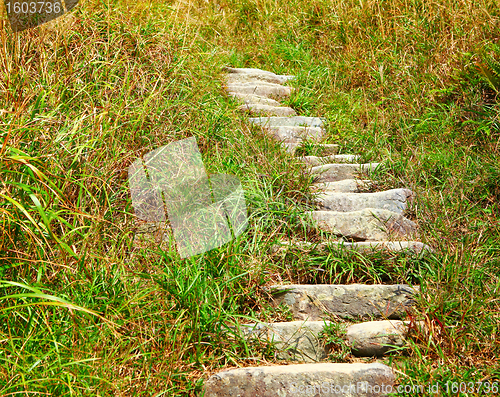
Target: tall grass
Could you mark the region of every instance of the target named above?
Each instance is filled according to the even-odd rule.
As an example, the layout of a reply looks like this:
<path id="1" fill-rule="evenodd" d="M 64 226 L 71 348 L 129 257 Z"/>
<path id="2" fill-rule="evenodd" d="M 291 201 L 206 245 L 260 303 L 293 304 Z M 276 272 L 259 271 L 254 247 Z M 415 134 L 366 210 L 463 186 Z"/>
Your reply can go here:
<path id="1" fill-rule="evenodd" d="M 286 314 L 267 307 L 264 285 L 284 281 L 312 283 L 351 282 L 408 282 L 421 285 L 422 295 L 414 315 L 428 324 L 429 334 L 419 336 L 411 348 L 391 362 L 402 373 L 400 381 L 410 384 L 498 379 L 498 311 L 500 234 L 499 209 L 500 188 L 498 103 L 496 94 L 476 69 L 484 48 L 498 38 L 500 9 L 494 1 L 386 1 L 380 2 L 239 0 L 211 2 L 84 2 L 62 20 L 14 35 L 3 19 L 0 33 L 0 267 L 4 296 L 0 301 L 0 395 L 194 395 L 200 390 L 201 380 L 218 367 L 262 364 L 273 358 L 270 352 L 236 338 L 232 327 L 238 322 L 286 318 Z M 276 254 L 273 243 L 283 239 L 319 241 L 327 237 L 309 227 L 302 214 L 310 205 L 309 180 L 302 176 L 299 164 L 255 127 L 250 127 L 221 89 L 222 65 L 257 67 L 296 76 L 297 93 L 288 100 L 301 114 L 328 117 L 328 142 L 341 144 L 345 153 L 362 154 L 365 161 L 387 159 L 388 171 L 377 177 L 377 188 L 408 186 L 417 192 L 418 199 L 410 213 L 420 224 L 423 240 L 436 248 L 436 253 L 426 258 L 410 258 L 404 255 L 356 255 L 330 250 L 290 250 Z M 240 238 L 218 249 L 182 262 L 175 253 L 133 247 L 135 225 L 126 181 L 128 165 L 139 156 L 164 144 L 190 136 L 196 136 L 209 172 L 238 175 L 246 191 L 251 226 Z"/>

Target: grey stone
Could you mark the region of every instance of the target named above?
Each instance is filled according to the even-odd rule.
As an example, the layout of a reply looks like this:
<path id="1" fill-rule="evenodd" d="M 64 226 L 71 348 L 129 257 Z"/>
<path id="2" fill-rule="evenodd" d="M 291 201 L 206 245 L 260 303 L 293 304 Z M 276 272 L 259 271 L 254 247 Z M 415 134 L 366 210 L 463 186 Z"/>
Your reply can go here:
<path id="1" fill-rule="evenodd" d="M 284 126 L 286 127 L 279 127 L 265 128 L 278 140 L 288 142 L 298 142 L 304 140 L 320 140 L 323 135 L 323 130 L 319 127 Z"/>
<path id="2" fill-rule="evenodd" d="M 365 319 L 370 318 L 385 318 L 396 319 L 405 314 L 407 309 L 414 304 L 414 296 L 418 289 L 403 284 L 389 285 L 374 284 L 376 285 L 351 284 L 349 285 L 282 285 L 268 287 L 273 294 L 273 305 L 285 304 L 290 307 L 295 320 L 304 320 L 314 321 L 328 318 L 329 314 L 343 318 L 352 319 L 361 318 Z"/>
<path id="3" fill-rule="evenodd" d="M 226 88 L 229 93 L 248 94 L 252 94 L 260 96 L 272 97 L 276 97 L 280 98 L 289 96 L 292 91 L 292 87 L 287 87 L 277 84 L 263 82 L 258 84 L 252 83 L 228 84 Z"/>
<path id="4" fill-rule="evenodd" d="M 282 84 L 288 80 L 281 78 L 281 76 L 267 74 L 233 73 L 225 76 L 226 84 L 244 84 L 246 83 L 259 84 L 262 82 L 276 84 Z"/>
<path id="5" fill-rule="evenodd" d="M 341 248 L 355 250 L 367 253 L 367 252 L 380 251 L 398 252 L 407 251 L 411 253 L 417 254 L 433 252 L 433 249 L 429 246 L 421 242 L 415 241 L 366 241 L 362 242 L 333 242 L 328 244 Z"/>
<path id="6" fill-rule="evenodd" d="M 371 187 L 371 180 L 349 179 L 344 179 L 344 180 L 333 182 L 322 182 L 311 185 L 316 188 L 325 192 L 338 193 L 355 193 L 359 192 L 364 189 L 367 189 Z"/>
<path id="7" fill-rule="evenodd" d="M 318 250 L 323 250 L 329 247 L 338 249 L 353 250 L 364 253 L 368 253 L 381 251 L 396 252 L 403 252 L 405 251 L 411 254 L 423 254 L 433 252 L 433 249 L 429 246 L 421 242 L 415 241 L 363 241 L 358 242 L 332 241 L 317 243 L 302 241 L 288 242 L 290 241 L 283 241 L 273 247 L 275 253 L 283 246 L 290 246 L 297 247 L 301 249 L 310 249 L 314 248 Z"/>
<path id="8" fill-rule="evenodd" d="M 289 127 L 298 126 L 319 127 L 323 126 L 324 122 L 322 118 L 316 117 L 312 117 L 296 116 L 294 117 L 263 117 L 249 118 L 248 120 L 253 123 L 260 125 L 264 127 Z"/>
<path id="9" fill-rule="evenodd" d="M 376 208 L 385 209 L 397 213 L 401 213 L 405 211 L 407 207 L 407 203 L 414 195 L 412 191 L 408 189 L 391 189 L 391 190 L 373 193 L 322 193 L 318 196 L 318 200 L 323 208 L 334 211 L 347 212 L 361 210 L 367 208 Z"/>
<path id="10" fill-rule="evenodd" d="M 346 336 L 354 355 L 364 357 L 377 356 L 381 356 L 388 352 L 396 347 L 401 347 L 405 345 L 405 339 L 407 327 L 403 321 L 395 320 L 386 320 L 384 321 L 371 321 L 352 325 L 347 328 Z"/>
<path id="11" fill-rule="evenodd" d="M 278 101 L 262 96 L 251 94 L 242 94 L 234 92 L 230 92 L 229 95 L 232 96 L 237 99 L 244 102 L 246 104 L 259 104 L 273 106 L 281 106 L 281 105 Z"/>
<path id="12" fill-rule="evenodd" d="M 222 371 L 210 377 L 204 385 L 204 397 L 327 397 L 352 396 L 363 397 L 385 396 L 391 392 L 395 381 L 395 376 L 391 368 L 380 363 L 355 363 L 351 364 L 337 363 L 321 363 L 317 364 L 301 364 L 281 366 L 269 366 L 238 368 Z"/>
<path id="13" fill-rule="evenodd" d="M 403 216 L 394 212 L 383 209 L 374 209 L 370 208 L 357 211 L 348 212 L 328 211 L 312 211 L 312 219 L 318 222 L 318 227 L 322 230 L 346 237 L 359 240 L 370 240 L 374 241 L 391 240 L 391 237 L 402 237 L 411 235 L 416 232 L 416 224 Z"/>
<path id="14" fill-rule="evenodd" d="M 245 104 L 238 107 L 239 110 L 247 112 L 251 114 L 265 114 L 279 116 L 289 116 L 296 115 L 295 110 L 289 107 L 275 106 L 268 105 L 262 104 Z"/>
<path id="15" fill-rule="evenodd" d="M 311 156 L 306 156 L 301 159 L 309 166 L 315 166 L 322 165 L 330 163 L 351 163 L 359 160 L 360 156 L 356 155 L 342 154 L 338 154 L 336 155 L 332 155 L 323 157 Z"/>
<path id="16" fill-rule="evenodd" d="M 255 68 L 239 68 L 227 67 L 227 66 L 222 68 L 229 73 L 248 74 L 271 75 L 275 75 L 273 72 L 267 71 L 261 69 Z"/>
<path id="17" fill-rule="evenodd" d="M 277 358 L 283 360 L 309 362 L 317 362 L 322 360 L 327 357 L 323 339 L 321 335 L 325 325 L 325 321 L 293 321 L 291 322 L 265 323 L 242 325 L 241 329 L 246 338 L 250 340 L 254 338 L 261 341 L 270 342 L 274 345 L 277 350 Z"/>
<path id="18" fill-rule="evenodd" d="M 230 73 L 225 77 L 232 81 L 244 81 L 244 79 L 249 79 L 260 80 L 273 83 L 282 84 L 290 80 L 294 79 L 295 76 L 289 75 L 278 75 L 271 72 L 258 69 L 248 68 L 233 68 L 227 67 L 224 69 Z"/>
<path id="19" fill-rule="evenodd" d="M 311 174 L 315 175 L 315 182 L 332 182 L 339 181 L 345 179 L 354 179 L 355 175 L 360 172 L 371 172 L 375 170 L 381 163 L 369 163 L 365 164 L 329 164 L 312 167 L 310 170 Z"/>

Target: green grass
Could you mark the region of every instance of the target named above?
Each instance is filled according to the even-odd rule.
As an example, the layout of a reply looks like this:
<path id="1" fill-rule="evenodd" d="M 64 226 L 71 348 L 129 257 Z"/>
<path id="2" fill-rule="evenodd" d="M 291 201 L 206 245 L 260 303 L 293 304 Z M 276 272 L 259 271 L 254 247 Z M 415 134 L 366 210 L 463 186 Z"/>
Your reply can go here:
<path id="1" fill-rule="evenodd" d="M 84 2 L 59 24 L 54 23 L 13 35 L 4 18 L 0 31 L 0 263 L 3 296 L 0 300 L 0 395 L 195 396 L 200 390 L 203 379 L 218 368 L 263 364 L 273 358 L 267 346 L 251 346 L 235 335 L 232 326 L 255 318 L 266 321 L 289 318 L 285 310 L 269 308 L 264 286 L 281 281 L 313 283 L 348 282 L 406 282 L 420 285 L 422 293 L 413 317 L 428 324 L 428 333 L 418 333 L 409 349 L 386 361 L 398 369 L 402 384 L 433 384 L 438 382 L 499 380 L 500 207 L 500 140 L 499 105 L 494 79 L 477 68 L 478 63 L 496 68 L 500 10 L 495 1 L 361 1 L 224 1 L 212 2 Z M 279 150 L 277 144 L 246 122 L 222 88 L 223 65 L 258 68 L 298 76 L 292 84 L 300 89 L 287 102 L 302 114 L 328 118 L 327 142 L 341 144 L 343 153 L 361 154 L 365 161 L 386 160 L 386 171 L 375 176 L 377 189 L 408 186 L 418 194 L 409 215 L 420 224 L 421 240 L 435 247 L 435 253 L 421 259 L 398 255 L 360 255 L 329 249 L 274 251 L 273 246 L 281 238 L 319 242 L 327 236 L 309 227 L 302 212 L 310 208 L 312 197 L 298 162 Z M 143 153 L 187 136 L 196 136 L 209 173 L 228 173 L 240 178 L 246 191 L 250 223 L 244 234 L 226 246 L 183 261 L 175 253 L 133 248 L 134 222 L 126 179 L 128 166 Z M 341 346 L 332 353 L 336 360 L 349 360 Z"/>

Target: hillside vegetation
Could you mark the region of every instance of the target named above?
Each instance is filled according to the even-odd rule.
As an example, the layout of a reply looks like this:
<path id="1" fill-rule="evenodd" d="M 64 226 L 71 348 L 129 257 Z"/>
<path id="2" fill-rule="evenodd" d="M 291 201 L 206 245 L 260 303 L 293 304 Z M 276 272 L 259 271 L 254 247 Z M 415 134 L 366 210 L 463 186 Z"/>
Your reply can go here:
<path id="1" fill-rule="evenodd" d="M 403 282 L 422 286 L 417 310 L 410 315 L 427 323 L 429 334 L 416 335 L 412 345 L 385 361 L 398 370 L 400 384 L 494 381 L 500 378 L 500 121 L 499 117 L 500 5 L 495 0 L 409 0 L 355 1 L 285 0 L 152 1 L 82 1 L 72 13 L 41 27 L 13 34 L 3 11 L 0 29 L 0 384 L 0 396 L 62 395 L 95 396 L 196 396 L 207 376 L 219 368 L 262 364 L 273 360 L 273 351 L 226 335 L 231 325 L 254 318 L 265 320 L 285 318 L 288 313 L 266 307 L 263 286 L 278 281 L 329 283 Z M 222 88 L 224 65 L 256 68 L 298 76 L 291 84 L 301 88 L 286 102 L 301 114 L 328 118 L 327 143 L 339 143 L 346 153 L 361 154 L 363 161 L 386 161 L 385 170 L 377 175 L 378 188 L 410 187 L 418 196 L 409 216 L 419 223 L 422 241 L 435 248 L 435 253 L 420 259 L 399 254 L 366 256 L 343 252 L 297 252 L 294 258 L 275 255 L 272 244 L 281 239 L 320 241 L 321 233 L 306 227 L 303 212 L 311 206 L 310 180 L 302 174 L 301 165 L 255 126 L 251 126 Z M 237 240 L 207 253 L 181 261 L 176 252 L 133 248 L 135 224 L 127 182 L 127 168 L 137 157 L 160 146 L 195 135 L 209 172 L 236 175 L 245 187 L 250 226 Z M 339 347 L 334 359 L 343 363 L 355 360 Z"/>

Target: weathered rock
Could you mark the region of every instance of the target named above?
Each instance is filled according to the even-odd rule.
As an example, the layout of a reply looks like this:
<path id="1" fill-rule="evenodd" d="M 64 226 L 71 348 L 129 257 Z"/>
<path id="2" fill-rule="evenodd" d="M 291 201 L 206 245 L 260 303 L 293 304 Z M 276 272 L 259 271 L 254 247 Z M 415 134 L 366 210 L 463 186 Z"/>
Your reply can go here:
<path id="1" fill-rule="evenodd" d="M 368 163 L 366 164 L 329 164 L 312 167 L 310 170 L 311 174 L 315 175 L 315 182 L 333 182 L 342 180 L 347 179 L 354 179 L 357 173 L 362 172 L 371 172 L 375 170 L 381 163 Z"/>
<path id="2" fill-rule="evenodd" d="M 253 338 L 272 343 L 277 350 L 277 358 L 283 360 L 309 362 L 317 362 L 322 360 L 327 357 L 323 340 L 321 334 L 325 325 L 325 321 L 294 321 L 290 322 L 268 323 L 249 324 L 241 326 L 241 330 L 247 339 L 253 339 Z"/>
<path id="3" fill-rule="evenodd" d="M 371 184 L 371 180 L 349 179 L 344 179 L 344 180 L 333 182 L 322 182 L 313 184 L 312 186 L 327 193 L 329 192 L 334 193 L 357 193 L 365 189 L 370 188 Z"/>
<path id="4" fill-rule="evenodd" d="M 325 231 L 346 237 L 359 240 L 370 240 L 374 241 L 389 240 L 393 237 L 400 237 L 409 236 L 415 233 L 416 229 L 416 224 L 403 216 L 389 210 L 369 208 L 357 211 L 348 212 L 328 211 L 312 211 L 312 219 L 318 222 L 318 227 Z"/>
<path id="5" fill-rule="evenodd" d="M 328 243 L 328 245 L 335 245 L 341 248 L 355 250 L 362 252 L 385 251 L 395 252 L 408 251 L 412 253 L 417 254 L 429 252 L 433 252 L 433 249 L 429 246 L 421 242 L 415 241 L 364 241 L 362 242 L 336 242 Z"/>
<path id="6" fill-rule="evenodd" d="M 391 190 L 373 193 L 322 193 L 318 196 L 318 200 L 323 208 L 332 211 L 347 212 L 356 211 L 368 208 L 377 208 L 384 209 L 401 214 L 407 207 L 407 203 L 413 196 L 413 192 L 408 189 L 391 189 Z"/>
<path id="7" fill-rule="evenodd" d="M 281 105 L 278 101 L 262 96 L 251 94 L 242 94 L 234 92 L 230 92 L 229 95 L 241 101 L 242 101 L 246 104 L 259 104 L 273 106 L 281 106 Z"/>
<path id="8" fill-rule="evenodd" d="M 230 73 L 225 77 L 230 81 L 243 81 L 246 79 L 255 79 L 278 84 L 282 84 L 290 80 L 294 79 L 295 76 L 287 75 L 278 75 L 271 72 L 258 69 L 248 68 L 234 68 L 226 67 L 225 69 Z"/>
<path id="9" fill-rule="evenodd" d="M 353 250 L 365 253 L 384 251 L 393 252 L 401 252 L 406 251 L 412 254 L 422 254 L 434 251 L 431 247 L 421 242 L 415 241 L 366 241 L 358 242 L 332 241 L 317 243 L 302 241 L 288 242 L 290 241 L 283 241 L 276 245 L 273 248 L 276 253 L 282 246 L 289 246 L 298 247 L 302 249 L 312 249 L 323 250 L 329 247 L 338 249 Z"/>
<path id="10" fill-rule="evenodd" d="M 395 320 L 386 320 L 384 321 L 371 321 L 352 325 L 347 328 L 346 336 L 354 355 L 364 357 L 377 356 L 381 356 L 388 352 L 396 347 L 401 347 L 405 345 L 405 339 L 407 328 L 403 321 Z"/>
<path id="11" fill-rule="evenodd" d="M 246 94 L 252 94 L 260 96 L 272 97 L 276 97 L 280 98 L 289 96 L 292 91 L 292 87 L 287 87 L 277 84 L 263 82 L 258 84 L 252 83 L 230 84 L 227 85 L 227 91 L 231 93 Z"/>
<path id="12" fill-rule="evenodd" d="M 320 127 L 316 127 L 287 126 L 283 127 L 279 127 L 265 128 L 278 140 L 288 142 L 297 142 L 303 140 L 311 140 L 316 141 L 321 139 L 323 135 L 323 131 Z"/>
<path id="13" fill-rule="evenodd" d="M 249 118 L 248 120 L 253 123 L 260 125 L 264 127 L 287 127 L 300 126 L 317 127 L 321 127 L 324 123 L 323 119 L 318 117 L 313 117 L 295 116 L 293 117 L 263 117 Z"/>
<path id="14" fill-rule="evenodd" d="M 245 104 L 238 107 L 239 110 L 247 112 L 254 115 L 259 114 L 264 114 L 278 116 L 291 116 L 296 115 L 295 110 L 289 107 L 277 106 L 268 105 L 262 104 Z"/>
<path id="15" fill-rule="evenodd" d="M 277 75 L 257 74 L 236 73 L 232 74 L 228 74 L 225 78 L 227 84 L 243 84 L 247 83 L 258 84 L 262 82 L 276 84 L 282 84 L 286 82 L 286 79 L 280 78 L 282 77 Z"/>
<path id="16" fill-rule="evenodd" d="M 312 167 L 315 166 L 322 165 L 330 163 L 350 163 L 359 160 L 360 156 L 356 155 L 342 154 L 338 154 L 336 155 L 332 155 L 324 157 L 310 156 L 306 156 L 301 159 L 308 165 Z"/>
<path id="17" fill-rule="evenodd" d="M 351 396 L 364 397 L 385 396 L 392 391 L 395 380 L 395 376 L 392 369 L 380 363 L 357 363 L 353 364 L 333 363 L 322 363 L 320 364 L 302 364 L 282 366 L 269 366 L 240 368 L 221 371 L 209 378 L 204 387 L 204 397 L 311 397 L 315 396 L 328 397 Z"/>
<path id="18" fill-rule="evenodd" d="M 353 284 L 349 285 L 282 285 L 269 287 L 273 294 L 273 305 L 285 304 L 291 308 L 294 319 L 314 321 L 326 318 L 331 314 L 344 318 L 395 318 L 399 318 L 406 313 L 406 310 L 414 304 L 414 296 L 417 290 L 407 285 L 402 284 L 390 285 L 374 285 Z"/>

